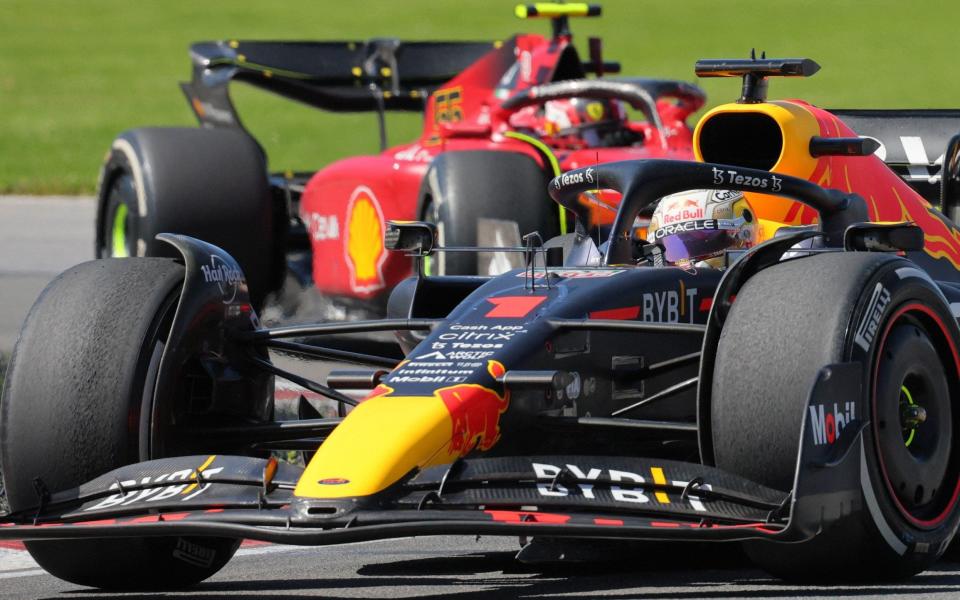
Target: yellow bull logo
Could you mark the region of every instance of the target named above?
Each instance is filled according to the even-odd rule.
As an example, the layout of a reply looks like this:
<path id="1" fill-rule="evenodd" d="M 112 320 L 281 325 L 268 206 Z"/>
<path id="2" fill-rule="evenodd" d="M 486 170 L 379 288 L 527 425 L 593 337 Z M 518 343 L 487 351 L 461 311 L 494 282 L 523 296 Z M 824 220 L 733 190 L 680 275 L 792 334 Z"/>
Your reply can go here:
<path id="1" fill-rule="evenodd" d="M 347 210 L 347 222 L 345 246 L 346 261 L 350 269 L 351 279 L 351 287 L 356 293 L 369 294 L 386 287 L 382 271 L 382 266 L 386 258 L 386 253 L 383 240 L 384 232 L 384 222 L 381 208 L 372 191 L 364 186 L 360 186 L 352 193 Z"/>

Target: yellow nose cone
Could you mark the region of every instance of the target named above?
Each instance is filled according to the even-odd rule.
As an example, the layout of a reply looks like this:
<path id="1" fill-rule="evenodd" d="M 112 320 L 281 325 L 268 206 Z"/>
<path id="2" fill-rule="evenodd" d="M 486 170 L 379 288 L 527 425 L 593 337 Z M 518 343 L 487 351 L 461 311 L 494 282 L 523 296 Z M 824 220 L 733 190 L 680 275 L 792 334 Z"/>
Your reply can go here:
<path id="1" fill-rule="evenodd" d="M 336 498 L 368 496 L 386 488 L 414 469 L 452 461 L 446 450 L 451 438 L 452 429 L 450 415 L 442 401 L 432 397 L 376 397 L 362 403 L 354 409 L 323 443 L 307 467 L 295 490 L 295 496 L 315 498 Z"/>
<path id="2" fill-rule="evenodd" d="M 378 387 L 378 393 L 355 408 L 323 443 L 306 469 L 295 490 L 295 496 L 314 498 L 348 498 L 368 496 L 384 490 L 415 470 L 450 463 L 474 450 L 487 451 L 500 439 L 499 418 L 508 407 L 508 397 L 478 384 L 459 384 L 435 390 L 431 396 L 391 396 L 392 390 L 385 386 Z M 503 366 L 494 361 L 488 361 L 500 371 Z"/>

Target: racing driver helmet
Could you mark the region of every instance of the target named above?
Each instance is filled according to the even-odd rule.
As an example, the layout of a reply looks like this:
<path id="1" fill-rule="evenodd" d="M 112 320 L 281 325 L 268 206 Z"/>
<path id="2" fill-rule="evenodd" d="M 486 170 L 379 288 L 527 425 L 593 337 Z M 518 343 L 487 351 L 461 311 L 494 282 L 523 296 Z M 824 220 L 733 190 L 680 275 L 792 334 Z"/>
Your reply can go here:
<path id="1" fill-rule="evenodd" d="M 613 100 L 576 97 L 545 101 L 540 136 L 550 140 L 560 146 L 575 148 L 588 148 L 624 145 L 623 132 L 629 132 L 627 125 L 628 115 L 620 101 Z"/>
<path id="2" fill-rule="evenodd" d="M 754 214 L 745 196 L 740 191 L 716 190 L 691 190 L 663 197 L 653 213 L 647 235 L 647 241 L 662 247 L 665 263 L 673 265 L 709 266 L 719 268 L 724 266 L 724 251 L 751 247 L 756 242 L 756 230 Z"/>

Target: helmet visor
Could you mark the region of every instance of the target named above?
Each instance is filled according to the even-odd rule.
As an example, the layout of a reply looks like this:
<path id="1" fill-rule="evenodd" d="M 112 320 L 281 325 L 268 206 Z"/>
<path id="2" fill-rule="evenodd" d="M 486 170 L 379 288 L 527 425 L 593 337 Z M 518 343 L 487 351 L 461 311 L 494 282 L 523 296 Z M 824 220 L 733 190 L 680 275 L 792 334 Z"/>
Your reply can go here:
<path id="1" fill-rule="evenodd" d="M 664 258 L 671 263 L 685 262 L 707 258 L 720 254 L 725 250 L 736 246 L 738 229 L 735 221 L 725 220 L 708 219 L 699 221 L 687 221 L 684 226 L 673 228 L 668 226 L 657 231 L 657 242 L 664 247 Z"/>

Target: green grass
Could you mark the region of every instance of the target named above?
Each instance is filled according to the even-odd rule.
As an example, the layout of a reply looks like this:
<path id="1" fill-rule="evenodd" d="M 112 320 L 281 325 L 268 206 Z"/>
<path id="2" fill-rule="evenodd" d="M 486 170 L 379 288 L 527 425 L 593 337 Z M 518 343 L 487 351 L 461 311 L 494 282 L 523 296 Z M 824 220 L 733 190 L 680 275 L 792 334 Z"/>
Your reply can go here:
<path id="1" fill-rule="evenodd" d="M 411 39 L 501 39 L 521 30 L 547 32 L 547 22 L 520 22 L 512 16 L 513 1 L 402 0 L 327 2 L 293 0 L 277 3 L 258 1 L 0 0 L 0 193 L 90 193 L 95 187 L 99 164 L 114 135 L 124 129 L 144 125 L 191 125 L 194 121 L 176 83 L 189 77 L 188 43 L 205 39 L 364 39 L 383 35 Z M 627 74 L 693 79 L 692 66 L 697 57 L 744 57 L 753 45 L 775 56 L 810 56 L 824 67 L 814 79 L 771 82 L 772 96 L 800 96 L 824 107 L 947 107 L 960 105 L 960 76 L 955 53 L 960 4 L 954 0 L 907 2 L 900 0 L 685 0 L 681 1 L 619 0 L 604 2 L 606 17 L 572 24 L 581 43 L 590 35 L 603 35 L 608 57 L 622 60 Z M 272 168 L 313 169 L 340 156 L 376 150 L 376 129 L 373 115 L 329 115 L 237 85 L 235 96 L 242 116 L 268 149 Z M 407 115 L 391 119 L 391 142 L 401 142 L 417 135 L 418 117 Z M 735 98 L 739 88 L 734 81 L 703 81 L 713 104 Z"/>

